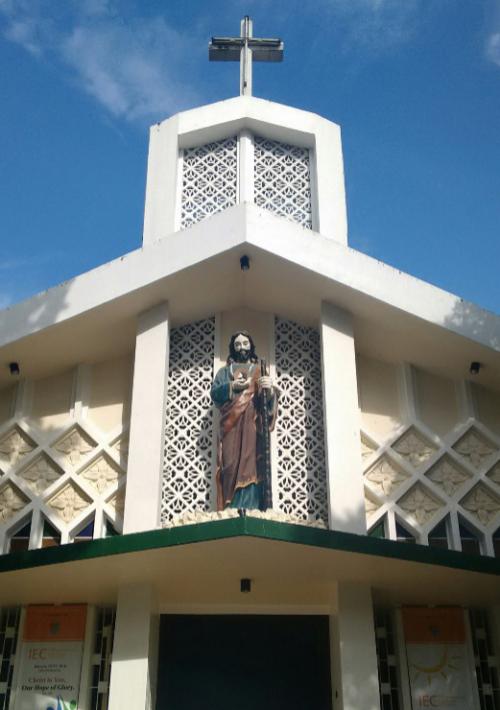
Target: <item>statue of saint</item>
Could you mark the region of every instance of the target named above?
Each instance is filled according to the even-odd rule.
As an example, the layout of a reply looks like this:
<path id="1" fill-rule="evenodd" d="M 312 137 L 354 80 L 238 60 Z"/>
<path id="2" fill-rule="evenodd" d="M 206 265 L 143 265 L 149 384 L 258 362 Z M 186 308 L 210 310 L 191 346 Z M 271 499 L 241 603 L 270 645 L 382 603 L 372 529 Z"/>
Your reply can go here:
<path id="1" fill-rule="evenodd" d="M 220 411 L 220 430 L 219 434 L 216 481 L 217 485 L 217 510 L 226 508 L 263 509 L 263 484 L 266 466 L 264 451 L 266 433 L 264 427 L 266 418 L 270 432 L 274 426 L 277 408 L 278 393 L 269 376 L 262 374 L 254 343 L 249 333 L 245 331 L 238 331 L 231 338 L 226 366 L 220 369 L 216 375 L 211 390 L 211 399 Z M 264 408 L 269 416 L 262 416 Z"/>

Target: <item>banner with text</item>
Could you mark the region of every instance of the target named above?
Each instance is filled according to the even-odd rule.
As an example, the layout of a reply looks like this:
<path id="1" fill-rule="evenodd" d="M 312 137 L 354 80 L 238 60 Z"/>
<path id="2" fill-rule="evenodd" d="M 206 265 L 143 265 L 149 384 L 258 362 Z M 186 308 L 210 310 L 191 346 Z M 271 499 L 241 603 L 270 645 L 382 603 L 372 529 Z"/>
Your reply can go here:
<path id="1" fill-rule="evenodd" d="M 424 708 L 453 708 L 457 710 L 470 710 L 474 707 L 472 682 L 474 670 L 470 665 L 467 649 L 463 609 L 457 607 L 441 608 L 415 608 L 403 608 L 402 614 L 413 710 Z"/>
<path id="2" fill-rule="evenodd" d="M 32 606 L 27 608 L 20 654 L 20 664 L 15 703 L 15 710 L 77 710 L 86 620 L 86 605 L 69 605 L 67 606 Z"/>

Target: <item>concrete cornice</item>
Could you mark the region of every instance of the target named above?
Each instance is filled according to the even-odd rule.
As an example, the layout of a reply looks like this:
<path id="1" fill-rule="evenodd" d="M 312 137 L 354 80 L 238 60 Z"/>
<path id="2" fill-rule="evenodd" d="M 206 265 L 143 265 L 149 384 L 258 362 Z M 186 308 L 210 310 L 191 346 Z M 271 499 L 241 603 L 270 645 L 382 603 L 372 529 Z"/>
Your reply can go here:
<path id="1" fill-rule="evenodd" d="M 226 125 L 244 118 L 276 125 L 276 130 L 287 126 L 296 130 L 297 134 L 303 133 L 306 145 L 312 146 L 311 140 L 306 137 L 313 134 L 319 124 L 332 125 L 338 127 L 338 125 L 316 113 L 252 96 L 238 96 L 232 98 L 198 107 L 178 113 L 153 126 L 152 129 L 173 122 L 178 124 L 178 132 L 182 135 L 192 135 L 201 130 L 222 124 Z"/>
<path id="2" fill-rule="evenodd" d="M 175 233 L 52 288 L 30 299 L 0 312 L 0 349 L 5 357 L 20 358 L 15 349 L 35 336 L 48 337 L 58 330 L 60 347 L 65 326 L 71 327 L 72 338 L 79 330 L 91 332 L 95 328 L 107 329 L 136 317 L 138 313 L 162 300 L 169 299 L 174 324 L 239 305 L 275 312 L 308 323 L 318 323 L 320 301 L 327 300 L 351 312 L 355 320 L 355 335 L 362 348 L 378 351 L 388 339 L 407 340 L 397 347 L 414 347 L 405 357 L 412 362 L 435 367 L 440 357 L 447 361 L 451 356 L 487 361 L 498 369 L 500 346 L 500 317 L 441 289 L 417 279 L 357 251 L 277 217 L 251 204 L 243 204 L 231 208 L 185 231 Z M 251 257 L 251 270 L 243 274 L 239 268 L 239 255 L 246 253 Z M 425 363 L 426 353 L 433 362 Z"/>

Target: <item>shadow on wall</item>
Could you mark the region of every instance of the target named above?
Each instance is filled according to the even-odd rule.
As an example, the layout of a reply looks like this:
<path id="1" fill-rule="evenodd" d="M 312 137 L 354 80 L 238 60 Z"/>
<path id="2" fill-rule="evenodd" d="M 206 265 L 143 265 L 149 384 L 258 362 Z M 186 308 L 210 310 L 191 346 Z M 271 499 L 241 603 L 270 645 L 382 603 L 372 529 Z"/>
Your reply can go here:
<path id="1" fill-rule="evenodd" d="M 379 680 L 377 675 L 373 674 L 365 678 L 364 682 L 361 686 L 358 679 L 353 674 L 343 672 L 342 693 L 343 708 L 363 708 L 363 710 L 379 710 L 379 704 L 374 702 L 374 698 L 378 699 L 379 693 Z"/>
<path id="2" fill-rule="evenodd" d="M 442 323 L 443 326 L 452 330 L 463 336 L 476 340 L 483 344 L 496 350 L 500 350 L 500 334 L 499 315 L 481 308 L 467 301 L 457 298 L 454 306 L 450 313 L 444 316 Z"/>
<path id="3" fill-rule="evenodd" d="M 69 303 L 69 296 L 74 279 L 62 283 L 38 294 L 26 300 L 0 311 L 0 347 L 25 336 L 26 332 L 37 332 L 55 323 L 60 315 L 65 311 Z"/>
<path id="4" fill-rule="evenodd" d="M 59 285 L 0 311 L 0 391 L 18 382 L 19 377 L 13 377 L 9 371 L 9 362 L 19 363 L 21 380 L 25 378 L 32 379 L 34 375 L 33 363 L 37 363 L 37 371 L 41 374 L 39 366 L 49 375 L 56 371 L 51 364 L 51 355 L 47 348 L 49 341 L 40 342 L 36 334 L 60 321 L 62 316 L 68 309 L 70 303 L 73 281 L 66 281 Z M 73 343 L 63 341 L 56 329 L 51 329 L 50 338 L 50 346 L 55 355 L 61 360 L 61 365 L 56 368 L 61 373 L 69 368 L 70 362 L 65 356 L 71 348 Z"/>

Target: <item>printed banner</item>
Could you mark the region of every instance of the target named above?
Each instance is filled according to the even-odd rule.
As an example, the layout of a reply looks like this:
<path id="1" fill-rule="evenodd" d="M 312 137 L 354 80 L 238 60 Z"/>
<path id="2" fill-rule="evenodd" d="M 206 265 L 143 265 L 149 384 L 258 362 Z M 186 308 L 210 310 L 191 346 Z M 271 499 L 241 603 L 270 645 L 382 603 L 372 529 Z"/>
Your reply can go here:
<path id="1" fill-rule="evenodd" d="M 22 643 L 20 651 L 20 665 L 15 702 L 15 710 L 77 710 L 86 620 L 86 605 L 69 605 L 67 606 L 33 606 L 27 608 Z"/>
<path id="2" fill-rule="evenodd" d="M 453 708 L 457 710 L 469 710 L 474 706 L 472 685 L 473 669 L 469 667 L 463 611 L 459 608 L 422 608 L 404 608 L 402 614 L 405 639 L 413 710 L 424 708 Z"/>

